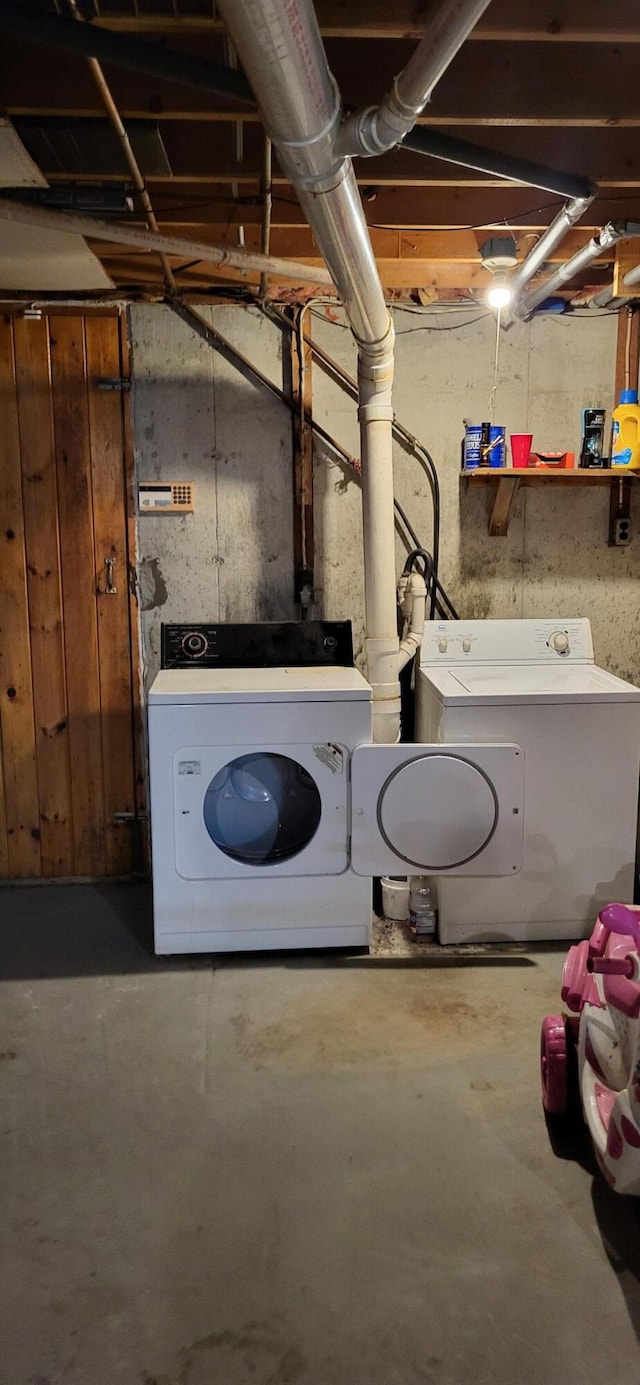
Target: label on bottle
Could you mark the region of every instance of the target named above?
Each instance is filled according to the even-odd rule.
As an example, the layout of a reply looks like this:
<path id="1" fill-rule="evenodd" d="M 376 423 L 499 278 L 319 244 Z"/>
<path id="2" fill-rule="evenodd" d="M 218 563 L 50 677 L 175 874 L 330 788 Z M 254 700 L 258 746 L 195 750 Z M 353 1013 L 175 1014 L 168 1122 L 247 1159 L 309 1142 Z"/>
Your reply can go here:
<path id="1" fill-rule="evenodd" d="M 427 914 L 423 915 L 417 915 L 412 912 L 409 913 L 408 920 L 410 930 L 415 936 L 434 937 L 436 930 L 436 916 L 435 911 L 431 911 Z"/>

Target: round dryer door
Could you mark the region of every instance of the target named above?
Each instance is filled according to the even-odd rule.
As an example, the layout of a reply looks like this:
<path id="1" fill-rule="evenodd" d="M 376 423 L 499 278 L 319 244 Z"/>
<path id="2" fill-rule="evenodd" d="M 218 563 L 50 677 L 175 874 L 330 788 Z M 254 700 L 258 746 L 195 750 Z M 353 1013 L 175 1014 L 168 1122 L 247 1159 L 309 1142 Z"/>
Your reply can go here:
<path id="1" fill-rule="evenodd" d="M 378 823 L 381 834 L 391 850 L 411 865 L 435 873 L 456 868 L 471 860 L 484 850 L 495 831 L 498 819 L 498 804 L 494 788 L 485 773 L 476 765 L 458 755 L 438 753 L 412 759 L 396 768 L 383 786 L 378 801 Z"/>
<path id="2" fill-rule="evenodd" d="M 226 764 L 210 782 L 204 798 L 204 820 L 207 831 L 217 847 L 232 860 L 249 865 L 262 866 L 288 860 L 304 849 L 314 837 L 321 819 L 322 803 L 318 788 L 309 772 L 295 760 L 278 753 L 260 751 L 242 755 Z"/>

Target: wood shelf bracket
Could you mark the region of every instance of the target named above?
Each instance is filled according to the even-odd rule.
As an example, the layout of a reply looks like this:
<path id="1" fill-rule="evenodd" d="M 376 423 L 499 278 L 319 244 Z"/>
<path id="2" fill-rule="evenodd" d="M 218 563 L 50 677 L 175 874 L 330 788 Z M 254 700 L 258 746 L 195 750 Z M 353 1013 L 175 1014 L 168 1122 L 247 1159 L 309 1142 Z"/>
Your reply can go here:
<path id="1" fill-rule="evenodd" d="M 495 491 L 488 527 L 490 537 L 505 537 L 508 532 L 515 501 L 521 487 L 546 487 L 552 490 L 560 486 L 592 486 L 607 487 L 610 496 L 608 540 L 610 546 L 625 546 L 630 540 L 630 511 L 632 480 L 640 480 L 640 472 L 603 470 L 581 471 L 577 469 L 552 473 L 525 469 L 518 471 L 498 468 L 481 472 L 462 473 L 467 485 L 474 489 L 487 484 Z"/>

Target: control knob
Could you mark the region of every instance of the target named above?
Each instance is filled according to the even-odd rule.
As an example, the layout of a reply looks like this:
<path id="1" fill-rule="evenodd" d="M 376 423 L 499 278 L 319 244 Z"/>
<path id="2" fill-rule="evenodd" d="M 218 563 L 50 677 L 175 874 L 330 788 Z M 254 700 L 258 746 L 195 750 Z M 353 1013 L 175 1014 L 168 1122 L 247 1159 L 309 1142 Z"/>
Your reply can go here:
<path id="1" fill-rule="evenodd" d="M 469 653 L 471 650 L 471 640 L 468 638 L 464 638 L 462 641 L 462 649 L 464 653 Z"/>
<path id="2" fill-rule="evenodd" d="M 438 639 L 438 649 L 440 653 L 446 653 L 448 646 L 448 640 L 445 636 Z"/>
<path id="3" fill-rule="evenodd" d="M 182 641 L 182 649 L 185 655 L 190 658 L 195 659 L 202 657 L 207 653 L 208 647 L 208 641 L 205 635 L 201 632 L 191 632 L 184 637 Z"/>
<path id="4" fill-rule="evenodd" d="M 565 631 L 559 630 L 553 632 L 550 637 L 548 642 L 550 647 L 557 653 L 561 655 L 567 655 L 570 651 L 570 644 L 568 635 Z"/>

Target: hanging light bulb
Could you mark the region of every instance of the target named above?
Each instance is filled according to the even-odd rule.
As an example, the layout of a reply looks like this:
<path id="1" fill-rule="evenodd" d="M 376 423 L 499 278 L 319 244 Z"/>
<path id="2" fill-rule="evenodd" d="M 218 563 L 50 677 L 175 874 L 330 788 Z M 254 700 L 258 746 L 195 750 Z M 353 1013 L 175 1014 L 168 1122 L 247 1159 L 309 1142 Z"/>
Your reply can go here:
<path id="1" fill-rule="evenodd" d="M 508 306 L 512 298 L 512 292 L 508 284 L 505 271 L 514 267 L 517 263 L 517 255 L 514 237 L 494 237 L 486 241 L 480 249 L 480 253 L 484 267 L 493 275 L 493 281 L 487 293 L 487 302 L 493 309 L 500 310 Z"/>
<path id="2" fill-rule="evenodd" d="M 505 278 L 504 274 L 496 274 L 493 282 L 487 293 L 487 301 L 489 305 L 496 310 L 500 310 L 508 306 L 512 299 L 512 292 Z"/>

